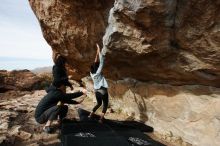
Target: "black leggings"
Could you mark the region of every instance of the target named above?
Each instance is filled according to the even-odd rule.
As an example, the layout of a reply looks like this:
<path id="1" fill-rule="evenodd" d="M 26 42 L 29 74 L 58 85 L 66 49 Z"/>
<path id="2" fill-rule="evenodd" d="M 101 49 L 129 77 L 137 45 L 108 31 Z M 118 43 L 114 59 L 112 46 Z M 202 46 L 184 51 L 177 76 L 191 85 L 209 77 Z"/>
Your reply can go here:
<path id="1" fill-rule="evenodd" d="M 109 101 L 108 96 L 108 92 L 106 88 L 101 88 L 102 90 L 102 92 L 101 92 L 98 90 L 95 91 L 96 98 L 97 102 L 96 106 L 93 108 L 93 112 L 95 112 L 102 104 L 103 101 L 103 108 L 102 113 L 106 113 L 108 106 L 108 99 Z"/>
<path id="2" fill-rule="evenodd" d="M 58 106 L 56 105 L 48 109 L 42 114 L 37 118 L 36 119 L 38 123 L 43 124 L 47 122 L 49 120 L 56 120 L 59 114 L 60 118 L 61 119 L 62 119 L 66 117 L 68 110 L 68 106 L 66 105 Z"/>

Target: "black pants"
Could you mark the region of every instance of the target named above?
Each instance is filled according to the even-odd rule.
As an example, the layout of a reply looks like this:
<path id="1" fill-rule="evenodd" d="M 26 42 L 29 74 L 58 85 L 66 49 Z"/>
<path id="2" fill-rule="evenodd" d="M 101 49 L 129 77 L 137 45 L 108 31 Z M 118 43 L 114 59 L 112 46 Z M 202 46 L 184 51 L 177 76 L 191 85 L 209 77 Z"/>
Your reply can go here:
<path id="1" fill-rule="evenodd" d="M 108 106 L 109 99 L 108 98 L 108 93 L 107 89 L 102 87 L 103 88 L 101 88 L 97 90 L 95 90 L 95 92 L 97 103 L 95 107 L 93 108 L 93 112 L 95 112 L 102 104 L 103 101 L 103 108 L 102 113 L 106 113 Z"/>
<path id="2" fill-rule="evenodd" d="M 43 124 L 47 122 L 49 120 L 56 120 L 59 114 L 60 118 L 61 119 L 62 119 L 66 117 L 68 110 L 68 106 L 66 105 L 58 106 L 56 105 L 48 109 L 42 114 L 37 118 L 36 119 L 38 123 Z"/>

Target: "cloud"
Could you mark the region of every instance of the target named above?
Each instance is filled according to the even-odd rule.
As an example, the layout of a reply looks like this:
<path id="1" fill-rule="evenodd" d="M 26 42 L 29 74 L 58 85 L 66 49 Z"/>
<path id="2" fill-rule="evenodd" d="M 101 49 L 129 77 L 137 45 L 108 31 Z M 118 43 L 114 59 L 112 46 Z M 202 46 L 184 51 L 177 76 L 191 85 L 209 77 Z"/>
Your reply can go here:
<path id="1" fill-rule="evenodd" d="M 44 39 L 39 25 L 37 20 L 32 11 L 29 5 L 28 0 L 1 0 L 0 11 L 0 57 L 9 57 L 28 58 L 42 59 L 45 63 L 45 59 L 46 61 L 51 63 L 51 49 L 50 47 Z M 0 61 L 0 69 L 4 66 Z"/>
<path id="2" fill-rule="evenodd" d="M 35 58 L 40 58 L 44 59 L 47 58 L 51 58 L 51 49 L 42 36 L 41 32 L 35 30 L 31 30 L 24 28 L 20 28 L 15 25 L 16 26 L 11 26 L 9 23 L 9 25 L 1 27 L 0 28 L 1 35 L 0 36 L 0 56 L 16 57 Z"/>

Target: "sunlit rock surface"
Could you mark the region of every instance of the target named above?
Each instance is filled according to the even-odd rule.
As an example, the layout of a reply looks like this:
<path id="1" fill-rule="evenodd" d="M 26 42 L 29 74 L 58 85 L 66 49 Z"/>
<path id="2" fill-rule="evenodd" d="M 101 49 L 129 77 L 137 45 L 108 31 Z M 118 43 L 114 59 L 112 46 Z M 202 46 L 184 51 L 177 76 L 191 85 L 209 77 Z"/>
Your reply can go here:
<path id="1" fill-rule="evenodd" d="M 70 71 L 73 75 L 74 79 L 79 79 L 84 76 L 88 73 L 89 65 L 93 60 L 96 52 L 95 43 L 101 44 L 104 33 L 107 26 L 107 22 L 109 10 L 113 5 L 113 0 L 56 0 L 45 1 L 33 0 L 29 0 L 30 4 L 40 23 L 44 37 L 49 44 L 52 48 L 54 52 L 58 52 L 67 58 L 68 62 L 70 66 Z"/>
<path id="2" fill-rule="evenodd" d="M 192 85 L 178 86 L 174 86 L 166 84 L 150 83 L 138 82 L 140 81 L 129 79 L 114 81 L 109 80 L 110 87 L 109 92 L 111 97 L 110 104 L 113 109 L 130 115 L 131 119 L 135 119 L 140 120 L 153 127 L 155 131 L 161 134 L 161 138 L 167 141 L 182 141 L 198 146 L 205 146 L 209 145 L 216 146 L 220 145 L 220 88 L 211 87 L 211 86 Z M 84 78 L 83 81 L 89 91 L 92 91 L 93 89 L 92 81 L 88 78 Z M 94 98 L 94 94 L 89 95 Z"/>
<path id="3" fill-rule="evenodd" d="M 73 78 L 78 79 L 88 74 L 91 62 L 93 61 L 95 53 L 95 43 L 102 44 L 103 37 L 104 47 L 107 52 L 105 71 L 107 77 L 115 80 L 130 77 L 140 80 L 145 81 L 151 80 L 163 83 L 176 84 L 199 84 L 216 86 L 220 86 L 220 17 L 219 13 L 220 9 L 220 4 L 219 0 L 214 1 L 198 0 L 167 0 L 163 1 L 155 0 L 116 0 L 113 5 L 113 0 L 93 0 L 89 1 L 83 0 L 54 0 L 46 1 L 30 0 L 30 3 L 40 23 L 44 37 L 51 46 L 54 51 L 59 52 L 67 58 L 69 65 L 69 69 L 73 75 Z"/>

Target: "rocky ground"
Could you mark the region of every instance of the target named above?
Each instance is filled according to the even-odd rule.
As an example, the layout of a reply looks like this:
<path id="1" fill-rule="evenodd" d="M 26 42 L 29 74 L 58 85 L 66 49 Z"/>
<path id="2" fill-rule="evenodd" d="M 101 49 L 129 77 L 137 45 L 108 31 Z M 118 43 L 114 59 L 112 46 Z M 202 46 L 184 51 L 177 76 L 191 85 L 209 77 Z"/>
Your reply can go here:
<path id="1" fill-rule="evenodd" d="M 45 93 L 46 92 L 42 90 L 32 92 L 28 92 L 30 93 L 25 92 L 25 95 L 17 97 L 9 98 L 3 97 L 1 94 L 0 103 L 0 146 L 10 146 L 14 145 L 19 146 L 43 146 L 45 145 L 50 146 L 54 146 L 59 145 L 60 141 L 59 136 L 59 131 L 57 130 L 55 134 L 47 134 L 42 131 L 42 125 L 37 124 L 33 116 L 36 105 Z M 84 108 L 88 110 L 92 109 L 93 104 L 94 104 L 91 98 L 86 98 L 82 105 L 70 105 L 70 110 L 68 114 L 68 118 L 70 119 L 74 118 L 78 118 L 76 111 L 76 109 L 80 107 Z M 114 111 L 110 108 L 108 111 L 107 118 L 121 120 L 133 120 L 129 116 L 124 114 L 119 111 Z M 164 143 L 167 145 L 179 145 L 177 144 L 169 144 L 161 140 L 161 138 L 156 134 L 150 134 L 151 137 Z"/>
<path id="2" fill-rule="evenodd" d="M 24 94 L 24 92 L 19 92 L 22 91 L 26 91 L 41 90 L 50 85 L 52 79 L 51 74 L 46 72 L 44 73 L 35 74 L 32 72 L 28 70 L 24 69 L 25 70 L 14 70 L 12 71 L 0 70 L 0 93 L 3 93 L 8 92 L 8 93 L 6 94 L 11 94 L 10 97 L 19 96 L 19 94 Z M 9 92 L 7 91 L 11 91 Z M 3 94 L 2 96 L 4 96 Z"/>

